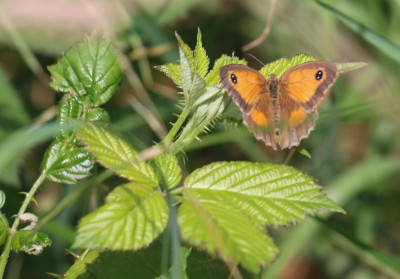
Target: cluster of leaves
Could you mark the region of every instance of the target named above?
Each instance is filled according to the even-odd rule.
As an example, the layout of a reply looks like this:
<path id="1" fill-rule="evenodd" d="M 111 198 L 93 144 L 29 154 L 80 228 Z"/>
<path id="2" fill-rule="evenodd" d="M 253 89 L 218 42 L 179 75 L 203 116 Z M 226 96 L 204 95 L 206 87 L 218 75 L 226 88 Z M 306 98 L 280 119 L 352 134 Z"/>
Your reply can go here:
<path id="1" fill-rule="evenodd" d="M 75 46 L 60 59 L 57 64 L 49 67 L 52 78 L 51 86 L 57 91 L 65 93 L 59 104 L 59 110 L 57 120 L 61 127 L 61 132 L 49 147 L 42 162 L 42 170 L 50 180 L 60 183 L 74 184 L 79 180 L 88 176 L 90 170 L 93 166 L 94 160 L 77 139 L 75 134 L 71 129 L 72 122 L 78 120 L 95 122 L 99 125 L 107 125 L 109 121 L 109 115 L 103 108 L 99 107 L 107 102 L 118 90 L 123 77 L 117 49 L 110 40 L 100 40 L 93 36 Z"/>
<path id="2" fill-rule="evenodd" d="M 116 174 L 130 181 L 115 188 L 107 197 L 104 205 L 86 216 L 80 221 L 76 238 L 73 245 L 73 249 L 98 248 L 119 251 L 137 250 L 147 246 L 152 242 L 166 229 L 168 222 L 177 223 L 183 240 L 202 249 L 206 249 L 212 256 L 217 254 L 228 263 L 240 263 L 250 271 L 255 272 L 278 254 L 278 249 L 271 238 L 266 234 L 265 225 L 269 224 L 277 226 L 290 224 L 302 220 L 307 214 L 313 214 L 322 209 L 342 212 L 342 209 L 325 196 L 314 180 L 298 170 L 284 165 L 264 164 L 245 162 L 220 162 L 207 165 L 191 173 L 182 181 L 182 173 L 175 153 L 179 152 L 196 138 L 206 127 L 222 117 L 227 110 L 230 99 L 225 96 L 219 85 L 219 69 L 226 64 L 246 62 L 233 57 L 223 56 L 215 62 L 214 66 L 208 73 L 209 61 L 201 42 L 200 31 L 194 52 L 177 36 L 180 48 L 180 64 L 167 64 L 158 68 L 165 73 L 182 89 L 183 99 L 182 113 L 172 128 L 164 143 L 170 146 L 169 153 L 165 152 L 149 162 L 140 161 L 136 150 L 122 139 L 104 127 L 91 124 L 78 129 L 79 140 L 85 145 L 87 150 L 105 167 L 114 170 Z M 174 216 L 171 212 L 177 206 L 177 220 L 170 220 Z M 174 202 L 173 208 L 169 200 Z"/>
<path id="3" fill-rule="evenodd" d="M 99 106 L 107 102 L 118 89 L 122 76 L 122 71 L 118 58 L 118 52 L 111 42 L 94 36 L 75 46 L 62 57 L 56 65 L 49 67 L 52 77 L 51 87 L 66 94 L 60 102 L 58 120 L 62 131 L 51 145 L 45 155 L 42 166 L 43 175 L 56 182 L 72 184 L 89 175 L 95 159 L 102 165 L 128 181 L 112 190 L 106 198 L 105 204 L 83 218 L 79 223 L 73 249 L 105 249 L 113 251 L 135 251 L 149 245 L 166 229 L 168 224 L 181 232 L 181 237 L 185 242 L 206 250 L 212 255 L 217 255 L 230 265 L 241 264 L 251 272 L 257 272 L 259 268 L 276 257 L 279 251 L 266 232 L 266 224 L 277 226 L 292 224 L 323 209 L 339 212 L 344 211 L 321 192 L 321 187 L 305 174 L 289 166 L 246 162 L 220 162 L 207 165 L 192 172 L 182 182 L 182 172 L 177 155 L 214 122 L 222 118 L 232 117 L 238 110 L 222 90 L 219 84 L 219 71 L 222 66 L 234 63 L 247 64 L 244 60 L 224 55 L 215 62 L 213 68 L 209 71 L 210 62 L 202 45 L 200 30 L 194 51 L 177 35 L 181 64 L 167 64 L 157 68 L 170 77 L 183 92 L 182 112 L 163 142 L 160 146 L 167 147 L 162 154 L 147 162 L 141 161 L 136 150 L 126 142 L 105 127 L 109 120 L 107 112 Z M 13 240 L 13 245 L 26 252 L 38 253 L 37 242 L 43 247 L 51 243 L 43 234 L 27 239 L 28 232 L 18 231 L 25 234 Z M 315 59 L 301 54 L 291 60 L 281 59 L 265 66 L 262 72 L 267 75 L 282 72 L 298 64 Z M 79 120 L 86 121 L 86 125 L 74 124 Z"/>

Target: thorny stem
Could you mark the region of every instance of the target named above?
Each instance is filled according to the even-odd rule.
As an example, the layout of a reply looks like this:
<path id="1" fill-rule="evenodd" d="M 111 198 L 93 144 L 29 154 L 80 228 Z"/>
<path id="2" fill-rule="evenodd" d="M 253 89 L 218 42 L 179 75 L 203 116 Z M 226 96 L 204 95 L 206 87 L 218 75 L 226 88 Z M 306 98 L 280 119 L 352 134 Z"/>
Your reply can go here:
<path id="1" fill-rule="evenodd" d="M 174 123 L 172 128 L 167 135 L 163 141 L 166 146 L 168 146 L 173 142 L 174 138 L 178 132 L 184 122 L 189 114 L 190 110 L 186 105 L 182 112 L 179 116 L 176 122 Z"/>
<path id="2" fill-rule="evenodd" d="M 43 182 L 46 177 L 46 173 L 42 171 L 42 173 L 38 178 L 32 187 L 30 191 L 26 195 L 25 199 L 18 212 L 17 218 L 15 218 L 14 222 L 10 230 L 9 229 L 9 234 L 3 252 L 0 257 L 0 279 L 3 278 L 7 262 L 11 248 L 11 242 L 12 238 L 16 231 L 20 223 L 18 216 L 24 214 L 28 206 L 32 200 L 35 194 L 39 187 Z"/>

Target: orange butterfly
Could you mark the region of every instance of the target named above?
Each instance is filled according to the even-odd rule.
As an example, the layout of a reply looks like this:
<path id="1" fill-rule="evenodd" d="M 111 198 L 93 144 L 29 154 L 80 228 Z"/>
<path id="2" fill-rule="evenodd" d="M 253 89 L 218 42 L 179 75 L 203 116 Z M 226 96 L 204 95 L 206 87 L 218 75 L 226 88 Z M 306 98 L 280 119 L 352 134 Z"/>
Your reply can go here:
<path id="1" fill-rule="evenodd" d="M 244 123 L 255 133 L 257 139 L 263 139 L 266 145 L 271 146 L 275 151 L 279 148 L 275 137 L 279 134 L 279 147 L 283 149 L 298 145 L 302 139 L 307 137 L 314 128 L 317 115 L 317 109 L 324 101 L 338 75 L 338 69 L 336 64 L 328 61 L 313 61 L 298 65 L 284 72 L 280 78 L 272 73 L 267 79 L 257 71 L 245 65 L 233 64 L 222 67 L 220 71 L 220 79 L 225 89 L 242 111 Z"/>

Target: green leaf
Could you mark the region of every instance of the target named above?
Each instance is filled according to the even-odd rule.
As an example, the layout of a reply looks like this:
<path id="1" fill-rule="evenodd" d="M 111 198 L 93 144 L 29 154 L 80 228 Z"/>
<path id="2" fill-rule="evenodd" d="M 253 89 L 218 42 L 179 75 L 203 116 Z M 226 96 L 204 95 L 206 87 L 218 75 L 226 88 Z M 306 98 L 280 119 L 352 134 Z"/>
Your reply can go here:
<path id="1" fill-rule="evenodd" d="M 191 63 L 186 55 L 184 50 L 180 47 L 179 49 L 180 59 L 180 72 L 182 84 L 183 93 L 186 99 L 188 99 L 188 93 L 192 88 L 193 81 L 192 78 L 194 74 L 194 72 L 192 68 Z M 183 45 L 186 46 L 188 45 Z"/>
<path id="2" fill-rule="evenodd" d="M 0 246 L 4 243 L 8 236 L 9 224 L 7 219 L 4 214 L 0 212 Z"/>
<path id="3" fill-rule="evenodd" d="M 244 60 L 234 56 L 231 57 L 226 55 L 222 55 L 219 59 L 217 59 L 214 63 L 213 69 L 206 75 L 205 80 L 207 86 L 217 85 L 219 82 L 219 72 L 222 67 L 226 65 L 233 64 L 238 64 L 247 65 L 247 61 Z"/>
<path id="4" fill-rule="evenodd" d="M 156 165 L 155 169 L 159 182 L 163 185 L 168 189 L 172 189 L 178 186 L 181 181 L 182 177 L 181 171 L 178 160 L 174 154 L 163 153 L 155 158 L 154 162 Z"/>
<path id="5" fill-rule="evenodd" d="M 299 153 L 308 158 L 311 158 L 311 156 L 309 152 L 304 148 L 300 147 L 295 147 L 295 148 Z"/>
<path id="6" fill-rule="evenodd" d="M 284 165 L 264 164 L 245 162 L 221 162 L 208 165 L 195 171 L 186 178 L 184 185 L 184 200 L 179 210 L 179 223 L 183 237 L 188 241 L 199 246 L 205 246 L 208 251 L 212 253 L 216 251 L 227 261 L 231 258 L 237 262 L 241 262 L 248 270 L 257 271 L 258 267 L 277 256 L 277 250 L 271 239 L 262 232 L 266 224 L 283 225 L 304 219 L 306 214 L 313 214 L 322 209 L 343 212 L 341 208 L 320 192 L 321 188 L 309 177 L 293 168 Z"/>
<path id="7" fill-rule="evenodd" d="M 285 72 L 291 68 L 298 65 L 303 63 L 313 61 L 320 60 L 322 60 L 305 54 L 299 54 L 289 59 L 285 58 L 282 58 L 273 62 L 269 63 L 263 67 L 260 71 L 260 72 L 263 76 L 267 77 L 271 74 L 275 74 L 278 78 Z"/>
<path id="8" fill-rule="evenodd" d="M 196 73 L 195 72 L 193 79 L 190 84 L 190 88 L 188 91 L 184 92 L 186 100 L 186 105 L 190 108 L 194 108 L 194 107 L 199 105 L 199 99 L 204 99 L 202 98 L 201 98 L 206 90 L 206 84 L 203 78 L 202 78 Z"/>
<path id="9" fill-rule="evenodd" d="M 154 189 L 153 185 L 141 183 L 130 183 L 115 188 L 107 197 L 106 204 L 83 218 L 78 225 L 78 234 L 73 245 L 73 249 L 86 248 L 107 248 L 113 250 L 135 250 L 144 247 L 153 241 L 164 229 L 168 220 L 168 208 L 165 199 L 158 189 Z"/>
<path id="10" fill-rule="evenodd" d="M 108 112 L 104 109 L 100 107 L 96 107 L 98 108 L 90 109 L 87 113 L 85 119 L 86 120 L 91 122 L 95 122 L 98 126 L 99 125 L 107 126 L 110 121 L 110 118 Z"/>
<path id="11" fill-rule="evenodd" d="M 137 162 L 137 152 L 127 143 L 123 140 L 102 127 L 98 127 L 94 125 L 85 125 L 78 130 L 81 141 L 87 145 L 87 149 L 95 156 L 96 156 L 99 162 L 107 168 L 112 169 L 119 175 L 130 180 L 150 184 L 154 187 L 158 187 L 158 180 L 154 171 L 150 165 L 144 162 Z"/>
<path id="12" fill-rule="evenodd" d="M 4 206 L 6 199 L 5 193 L 4 192 L 0 190 L 0 209 Z"/>
<path id="13" fill-rule="evenodd" d="M 202 37 L 200 29 L 198 29 L 197 40 L 197 41 L 194 52 L 195 69 L 196 73 L 198 73 L 200 77 L 204 78 L 208 71 L 209 63 L 210 62 L 205 50 L 203 46 L 202 45 Z"/>
<path id="14" fill-rule="evenodd" d="M 42 252 L 44 247 L 51 245 L 52 243 L 49 237 L 45 234 L 41 232 L 34 232 L 27 230 L 20 230 L 14 234 L 11 244 L 12 250 L 16 251 L 14 252 L 22 251 L 26 253 L 34 255 L 38 255 Z"/>
<path id="15" fill-rule="evenodd" d="M 46 152 L 42 164 L 42 171 L 46 173 L 48 178 L 53 181 L 59 183 L 74 184 L 78 181 L 90 175 L 90 171 L 94 163 L 93 159 L 84 147 L 80 146 L 80 143 L 73 136 L 67 139 L 61 139 L 61 138 L 54 140 Z"/>
<path id="16" fill-rule="evenodd" d="M 74 46 L 54 65 L 48 68 L 51 73 L 52 79 L 50 85 L 57 91 L 68 93 L 72 93 L 81 97 L 87 98 L 92 106 L 97 106 L 105 103 L 116 93 L 122 80 L 122 67 L 119 61 L 119 53 L 114 43 L 109 40 L 104 39 L 100 39 L 95 35 L 90 36 L 92 37 L 87 38 L 81 43 Z"/>
<path id="17" fill-rule="evenodd" d="M 396 45 L 387 39 L 381 36 L 369 28 L 363 25 L 346 15 L 332 7 L 320 1 L 314 1 L 317 3 L 328 11 L 344 24 L 350 29 L 355 32 L 362 37 L 366 41 L 380 50 L 388 56 L 400 63 L 400 46 Z"/>
<path id="18" fill-rule="evenodd" d="M 180 65 L 171 63 L 170 63 L 163 65 L 154 67 L 156 68 L 156 69 L 162 72 L 167 76 L 176 84 L 178 88 L 182 88 L 181 72 L 181 68 Z"/>
<path id="19" fill-rule="evenodd" d="M 286 225 L 290 222 L 296 222 L 304 219 L 306 214 L 313 214 L 320 210 L 324 209 L 344 213 L 343 209 L 328 198 L 321 192 L 322 187 L 316 184 L 314 179 L 299 171 L 294 168 L 285 165 L 252 163 L 248 162 L 222 162 L 208 165 L 202 168 L 197 170 L 187 177 L 185 183 L 185 187 L 196 189 L 196 191 L 207 193 L 214 193 L 229 200 L 238 199 L 239 207 L 246 211 L 258 225 L 263 226 L 266 224 L 281 225 Z"/>
<path id="20" fill-rule="evenodd" d="M 193 52 L 188 45 L 184 42 L 180 36 L 177 33 L 175 34 L 178 41 L 179 47 L 182 52 L 182 54 L 180 54 L 180 60 L 182 60 L 182 56 L 187 59 L 190 68 L 190 72 L 193 73 L 195 72 L 195 64 Z"/>
<path id="21" fill-rule="evenodd" d="M 229 263 L 235 262 L 240 263 L 251 271 L 256 272 L 268 261 L 272 260 L 279 253 L 271 238 L 254 226 L 249 218 L 237 207 L 229 200 L 222 200 L 200 195 L 191 189 L 185 189 L 184 194 L 184 200 L 179 208 L 178 215 L 178 222 L 180 226 L 180 230 L 183 238 L 193 245 L 204 248 L 213 255 L 218 252 L 219 256 L 225 261 Z"/>

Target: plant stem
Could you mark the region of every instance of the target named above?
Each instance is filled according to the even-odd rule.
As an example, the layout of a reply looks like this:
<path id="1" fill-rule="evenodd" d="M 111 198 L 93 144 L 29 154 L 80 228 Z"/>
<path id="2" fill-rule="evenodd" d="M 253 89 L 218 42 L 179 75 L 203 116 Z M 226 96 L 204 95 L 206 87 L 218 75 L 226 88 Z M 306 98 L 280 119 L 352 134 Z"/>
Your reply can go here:
<path id="1" fill-rule="evenodd" d="M 292 148 L 289 153 L 284 163 L 286 165 L 288 165 L 291 159 L 295 152 L 295 148 Z"/>
<path id="2" fill-rule="evenodd" d="M 19 216 L 25 213 L 26 210 L 34 195 L 46 177 L 46 173 L 42 172 L 32 187 L 30 191 L 26 195 L 25 199 L 18 212 L 18 214 L 14 221 L 13 225 L 9 231 L 9 233 L 5 247 L 1 256 L 0 257 L 0 279 L 3 278 L 7 261 L 8 259 L 11 248 L 11 242 L 12 238 L 16 231 L 20 223 Z"/>
<path id="3" fill-rule="evenodd" d="M 174 124 L 172 128 L 167 135 L 163 141 L 164 142 L 166 146 L 168 146 L 173 142 L 174 138 L 184 122 L 189 114 L 190 110 L 186 105 L 182 112 L 179 116 L 177 120 Z"/>

